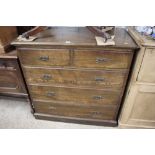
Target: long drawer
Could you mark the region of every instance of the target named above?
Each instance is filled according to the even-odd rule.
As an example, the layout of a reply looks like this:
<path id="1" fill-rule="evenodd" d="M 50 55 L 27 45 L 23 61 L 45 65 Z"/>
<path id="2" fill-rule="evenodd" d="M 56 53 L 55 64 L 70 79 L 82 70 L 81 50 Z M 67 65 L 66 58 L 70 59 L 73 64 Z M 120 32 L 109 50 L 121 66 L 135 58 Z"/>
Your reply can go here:
<path id="1" fill-rule="evenodd" d="M 36 113 L 40 113 L 53 115 L 57 115 L 71 117 L 87 118 L 107 120 L 111 120 L 115 119 L 116 115 L 116 106 L 102 107 L 103 108 L 97 107 L 92 107 L 94 108 L 87 106 L 73 106 L 60 104 L 56 104 L 53 102 L 34 102 L 35 110 Z"/>
<path id="2" fill-rule="evenodd" d="M 68 69 L 59 69 L 53 68 L 49 69 L 45 68 L 24 68 L 25 75 L 28 83 L 31 84 L 38 84 L 53 85 L 51 84 L 58 85 L 76 86 L 85 87 L 99 88 L 101 89 L 105 88 L 120 89 L 122 88 L 126 77 L 127 71 L 115 71 L 117 70 L 109 71 L 104 71 L 92 70 L 88 70 Z"/>
<path id="3" fill-rule="evenodd" d="M 130 65 L 132 58 L 132 53 L 130 52 L 126 52 L 110 51 L 102 50 L 98 51 L 84 50 L 75 50 L 74 54 L 73 65 L 77 67 L 83 67 L 98 68 L 115 69 L 127 69 L 131 66 Z"/>
<path id="4" fill-rule="evenodd" d="M 69 50 L 63 49 L 49 49 L 51 50 L 46 49 L 42 50 L 40 49 L 19 49 L 18 52 L 19 57 L 22 64 L 28 66 L 68 66 L 70 63 L 70 59 Z"/>
<path id="5" fill-rule="evenodd" d="M 77 104 L 79 103 L 89 105 L 100 105 L 98 106 L 107 105 L 115 105 L 119 103 L 120 92 L 118 91 L 103 90 L 87 89 L 81 89 L 75 88 L 61 87 L 43 86 L 37 86 L 29 85 L 29 89 L 33 100 L 39 100 L 54 101 L 58 101 L 65 102 L 76 105 Z"/>

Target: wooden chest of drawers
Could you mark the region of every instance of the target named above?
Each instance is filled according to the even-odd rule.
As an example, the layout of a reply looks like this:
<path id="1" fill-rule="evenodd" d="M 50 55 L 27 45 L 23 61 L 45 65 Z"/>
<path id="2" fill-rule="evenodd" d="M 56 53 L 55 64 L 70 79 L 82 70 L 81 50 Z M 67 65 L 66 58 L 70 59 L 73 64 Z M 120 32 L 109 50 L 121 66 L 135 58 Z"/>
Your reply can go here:
<path id="1" fill-rule="evenodd" d="M 91 124 L 108 125 L 114 126 L 117 125 L 117 118 L 119 109 L 131 64 L 134 52 L 137 47 L 126 31 L 122 29 L 116 29 L 116 46 L 110 46 L 106 47 L 102 46 L 97 46 L 94 35 L 85 28 L 74 28 L 56 27 L 38 34 L 38 39 L 32 42 L 27 42 L 15 41 L 13 44 L 17 46 L 19 59 L 21 64 L 29 91 L 34 109 L 34 114 L 36 118 L 63 121 L 67 121 L 85 123 Z"/>
<path id="2" fill-rule="evenodd" d="M 0 54 L 0 95 L 6 96 L 21 97 L 27 98 L 27 93 L 23 79 L 21 72 L 21 69 L 20 69 L 16 51 L 12 51 L 6 54 Z"/>

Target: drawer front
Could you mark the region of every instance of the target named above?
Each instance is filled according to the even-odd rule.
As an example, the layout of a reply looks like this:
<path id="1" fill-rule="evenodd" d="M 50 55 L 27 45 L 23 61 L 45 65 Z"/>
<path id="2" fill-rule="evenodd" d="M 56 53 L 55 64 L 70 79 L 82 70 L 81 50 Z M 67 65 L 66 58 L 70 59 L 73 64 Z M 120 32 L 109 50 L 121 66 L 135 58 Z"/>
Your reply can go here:
<path id="1" fill-rule="evenodd" d="M 5 87 L 5 88 L 16 89 L 17 85 L 17 76 L 15 71 L 4 70 L 0 70 L 0 88 Z"/>
<path id="2" fill-rule="evenodd" d="M 63 84 L 69 86 L 78 86 L 85 87 L 102 88 L 100 89 L 107 88 L 120 89 L 122 88 L 126 77 L 127 71 L 104 71 L 88 70 L 84 70 L 64 69 L 53 69 L 31 68 L 24 68 L 25 75 L 27 80 L 29 84 L 41 84 L 50 85 L 54 84 L 59 85 Z"/>
<path id="3" fill-rule="evenodd" d="M 138 77 L 138 81 L 143 82 L 155 83 L 155 49 L 146 49 L 143 60 L 140 70 Z"/>
<path id="4" fill-rule="evenodd" d="M 11 60 L 7 58 L 6 59 L 2 58 L 2 60 L 0 57 L 0 68 L 1 72 L 3 70 L 16 70 L 17 64 L 17 60 L 15 59 L 11 59 Z"/>
<path id="5" fill-rule="evenodd" d="M 61 49 L 45 50 L 26 49 L 19 49 L 18 52 L 18 54 L 20 58 L 20 60 L 23 65 L 30 66 L 68 66 L 70 62 L 69 50 Z"/>
<path id="6" fill-rule="evenodd" d="M 98 106 L 105 105 L 114 105 L 118 104 L 120 92 L 116 91 L 108 91 L 89 89 L 79 89 L 75 88 L 59 87 L 40 86 L 29 86 L 29 89 L 31 93 L 33 100 L 38 100 L 55 101 L 59 101 L 68 103 L 72 104 L 76 104 L 80 103 L 90 105 L 100 105 Z"/>
<path id="7" fill-rule="evenodd" d="M 8 59 L 4 58 L 6 59 L 0 59 L 0 93 L 26 93 L 25 85 L 24 84 L 20 70 L 18 64 L 17 59 Z"/>
<path id="8" fill-rule="evenodd" d="M 124 52 L 106 51 L 102 50 L 100 51 L 95 51 L 79 50 L 75 50 L 74 55 L 73 65 L 77 67 L 83 67 L 98 68 L 115 69 L 127 69 L 131 66 L 130 65 L 132 58 L 132 53 L 130 52 Z"/>
<path id="9" fill-rule="evenodd" d="M 101 107 L 103 108 L 93 107 L 94 108 L 85 106 L 84 107 L 78 106 L 67 106 L 62 104 L 58 104 L 46 102 L 34 102 L 35 110 L 35 112 L 40 113 L 55 115 L 71 117 L 87 118 L 94 119 L 100 119 L 111 120 L 115 119 L 116 111 L 116 107 Z"/>

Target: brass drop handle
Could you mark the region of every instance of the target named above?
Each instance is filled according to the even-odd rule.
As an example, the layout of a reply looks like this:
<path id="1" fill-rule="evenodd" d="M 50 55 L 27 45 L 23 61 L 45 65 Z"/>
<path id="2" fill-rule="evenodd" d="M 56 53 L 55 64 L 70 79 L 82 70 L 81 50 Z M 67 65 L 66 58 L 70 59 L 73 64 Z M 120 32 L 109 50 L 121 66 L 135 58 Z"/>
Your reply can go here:
<path id="1" fill-rule="evenodd" d="M 95 81 L 99 82 L 100 81 L 105 81 L 105 78 L 99 77 L 97 77 L 96 76 Z"/>
<path id="2" fill-rule="evenodd" d="M 93 99 L 98 100 L 100 100 L 104 98 L 103 96 L 93 96 Z"/>
<path id="3" fill-rule="evenodd" d="M 96 63 L 100 63 L 110 61 L 110 59 L 106 58 L 96 58 Z"/>
<path id="4" fill-rule="evenodd" d="M 49 56 L 41 56 L 40 55 L 39 60 L 44 61 L 48 61 L 49 60 Z"/>
<path id="5" fill-rule="evenodd" d="M 47 92 L 47 96 L 50 97 L 51 97 L 55 96 L 55 92 Z"/>
<path id="6" fill-rule="evenodd" d="M 50 74 L 44 74 L 42 78 L 45 80 L 49 80 L 53 78 L 52 77 Z"/>

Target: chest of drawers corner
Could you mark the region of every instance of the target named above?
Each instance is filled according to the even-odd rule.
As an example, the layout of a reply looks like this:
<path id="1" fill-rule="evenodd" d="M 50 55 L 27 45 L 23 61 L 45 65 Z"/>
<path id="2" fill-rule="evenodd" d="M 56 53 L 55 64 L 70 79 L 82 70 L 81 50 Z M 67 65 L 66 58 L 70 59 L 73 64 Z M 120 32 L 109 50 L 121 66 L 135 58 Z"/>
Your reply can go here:
<path id="1" fill-rule="evenodd" d="M 117 119 L 122 97 L 123 95 L 131 65 L 132 59 L 134 54 L 134 50 L 136 46 L 133 41 L 134 47 L 116 47 L 112 46 L 107 48 L 103 47 L 99 47 L 90 43 L 86 45 L 81 44 L 78 42 L 73 45 L 67 45 L 59 42 L 59 46 L 55 42 L 55 40 L 51 40 L 51 45 L 44 44 L 45 40 L 36 44 L 34 43 L 27 45 L 17 42 L 13 43 L 17 46 L 19 58 L 26 81 L 34 110 L 34 116 L 39 119 L 43 119 L 74 122 L 80 123 L 115 126 L 117 125 Z M 75 41 L 75 37 L 79 42 L 79 35 L 80 31 L 78 29 L 78 37 L 77 32 L 72 30 L 73 35 L 68 35 L 73 37 L 68 39 Z M 51 30 L 55 35 L 56 31 L 64 31 L 60 28 L 53 29 Z M 68 31 L 69 27 L 64 30 Z M 84 33 L 88 33 L 86 29 Z"/>

